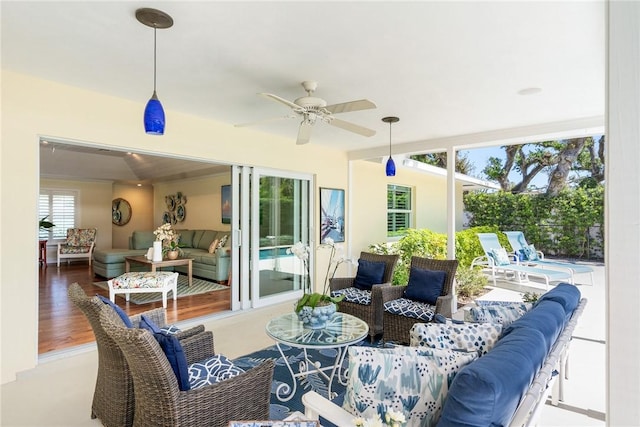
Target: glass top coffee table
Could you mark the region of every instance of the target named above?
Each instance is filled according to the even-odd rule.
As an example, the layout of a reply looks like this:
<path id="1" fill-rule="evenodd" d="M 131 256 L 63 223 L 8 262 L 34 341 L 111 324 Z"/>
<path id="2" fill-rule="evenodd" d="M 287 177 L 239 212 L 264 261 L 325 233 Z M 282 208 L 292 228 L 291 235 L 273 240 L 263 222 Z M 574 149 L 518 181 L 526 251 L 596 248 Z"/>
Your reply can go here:
<path id="1" fill-rule="evenodd" d="M 335 398 L 335 393 L 331 392 L 333 379 L 336 375 L 341 384 L 346 385 L 346 368 L 341 368 L 349 345 L 358 344 L 368 335 L 368 325 L 360 319 L 351 315 L 338 312 L 327 322 L 327 326 L 322 329 L 305 329 L 295 313 L 291 312 L 275 318 L 269 321 L 266 327 L 266 333 L 276 341 L 276 345 L 292 377 L 292 386 L 282 382 L 276 389 L 276 397 L 281 401 L 289 401 L 294 395 L 297 388 L 297 378 L 316 372 L 324 377 L 328 382 L 328 399 Z M 322 367 L 320 362 L 311 360 L 307 352 L 308 349 L 336 349 L 336 356 L 332 365 Z M 294 372 L 290 362 L 283 352 L 281 345 L 289 346 L 302 349 L 304 353 L 304 360 L 299 362 L 298 372 Z M 325 371 L 331 371 L 327 375 Z"/>

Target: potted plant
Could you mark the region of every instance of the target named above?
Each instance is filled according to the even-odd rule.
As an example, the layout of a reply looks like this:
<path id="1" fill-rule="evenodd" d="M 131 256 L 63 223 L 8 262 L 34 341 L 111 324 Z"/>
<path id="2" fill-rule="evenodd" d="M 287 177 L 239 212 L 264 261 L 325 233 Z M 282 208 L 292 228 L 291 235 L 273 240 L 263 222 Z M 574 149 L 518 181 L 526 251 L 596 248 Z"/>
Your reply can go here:
<path id="1" fill-rule="evenodd" d="M 156 237 L 156 241 L 160 241 L 162 246 L 161 250 L 163 255 L 170 259 L 175 259 L 182 254 L 182 250 L 178 244 L 180 237 L 175 231 L 172 227 L 170 223 L 164 223 L 153 232 Z"/>
<path id="2" fill-rule="evenodd" d="M 40 219 L 39 222 L 39 229 L 48 229 L 56 226 L 55 225 L 51 222 L 46 220 L 47 219 L 49 215 L 46 215 L 46 216 Z"/>
<path id="3" fill-rule="evenodd" d="M 328 238 L 324 243 L 319 246 L 319 248 L 330 248 L 331 252 L 325 278 L 323 292 L 311 292 L 310 284 L 309 259 L 310 247 L 300 242 L 294 244 L 286 253 L 292 253 L 302 261 L 305 269 L 305 273 L 304 294 L 296 303 L 295 311 L 305 327 L 316 329 L 321 329 L 326 325 L 326 321 L 330 319 L 337 310 L 337 305 L 344 297 L 343 295 L 336 297 L 330 296 L 330 279 L 333 278 L 338 267 L 341 263 L 346 261 L 342 255 L 342 248 L 337 246 L 332 239 Z"/>

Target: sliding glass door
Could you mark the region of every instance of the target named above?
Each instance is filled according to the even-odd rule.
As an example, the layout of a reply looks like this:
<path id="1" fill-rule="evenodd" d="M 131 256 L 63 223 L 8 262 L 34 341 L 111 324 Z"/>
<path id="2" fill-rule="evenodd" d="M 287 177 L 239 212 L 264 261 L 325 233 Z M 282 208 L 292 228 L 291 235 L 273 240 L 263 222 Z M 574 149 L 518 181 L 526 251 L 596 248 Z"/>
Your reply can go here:
<path id="1" fill-rule="evenodd" d="M 238 251 L 239 260 L 248 260 L 248 264 L 240 263 L 235 267 L 243 278 L 238 297 L 239 305 L 243 308 L 258 307 L 296 298 L 302 294 L 303 284 L 307 276 L 307 271 L 303 262 L 288 250 L 298 241 L 313 248 L 312 236 L 313 188 L 312 175 L 291 173 L 274 170 L 244 167 L 236 169 L 234 182 L 238 184 L 237 203 L 250 208 L 238 210 L 239 219 L 238 228 L 244 232 L 235 233 L 240 239 Z M 313 272 L 313 255 L 308 261 L 309 269 Z"/>

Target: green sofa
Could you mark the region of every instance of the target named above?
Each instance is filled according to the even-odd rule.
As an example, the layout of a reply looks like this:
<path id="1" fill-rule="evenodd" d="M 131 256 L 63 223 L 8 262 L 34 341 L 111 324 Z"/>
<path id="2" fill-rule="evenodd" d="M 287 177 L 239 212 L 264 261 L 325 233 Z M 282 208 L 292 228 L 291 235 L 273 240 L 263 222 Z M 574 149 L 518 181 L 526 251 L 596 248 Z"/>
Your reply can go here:
<path id="1" fill-rule="evenodd" d="M 226 282 L 228 278 L 230 265 L 230 231 L 204 230 L 176 230 L 180 235 L 179 244 L 183 252 L 182 257 L 193 259 L 192 266 L 192 275 L 219 282 Z M 92 267 L 94 274 L 108 279 L 119 276 L 125 272 L 125 256 L 144 256 L 149 248 L 153 246 L 155 236 L 152 231 L 134 231 L 129 240 L 129 249 L 103 249 L 94 251 Z M 214 240 L 220 240 L 227 235 L 226 245 L 210 253 L 209 248 Z M 141 271 L 148 270 L 148 267 L 137 263 L 131 263 L 131 271 Z M 167 269 L 186 274 L 189 267 L 185 266 L 167 267 Z"/>

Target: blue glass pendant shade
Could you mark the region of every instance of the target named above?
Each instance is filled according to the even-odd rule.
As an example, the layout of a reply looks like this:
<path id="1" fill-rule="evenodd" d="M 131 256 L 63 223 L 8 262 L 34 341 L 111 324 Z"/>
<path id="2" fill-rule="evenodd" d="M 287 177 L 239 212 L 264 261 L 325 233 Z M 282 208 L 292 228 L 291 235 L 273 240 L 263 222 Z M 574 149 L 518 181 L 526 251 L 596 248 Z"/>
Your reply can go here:
<path id="1" fill-rule="evenodd" d="M 386 176 L 395 176 L 396 172 L 396 167 L 392 157 L 389 157 L 389 158 L 386 164 Z"/>
<path id="2" fill-rule="evenodd" d="M 163 135 L 165 126 L 165 114 L 162 106 L 157 97 L 155 89 L 145 108 L 144 115 L 144 121 L 145 133 L 153 135 Z"/>

